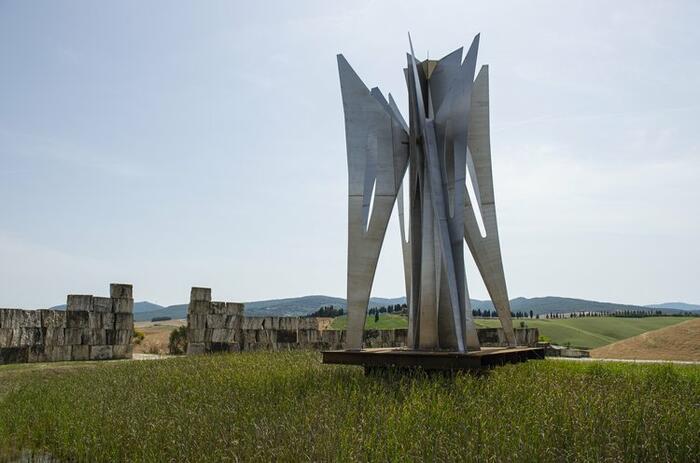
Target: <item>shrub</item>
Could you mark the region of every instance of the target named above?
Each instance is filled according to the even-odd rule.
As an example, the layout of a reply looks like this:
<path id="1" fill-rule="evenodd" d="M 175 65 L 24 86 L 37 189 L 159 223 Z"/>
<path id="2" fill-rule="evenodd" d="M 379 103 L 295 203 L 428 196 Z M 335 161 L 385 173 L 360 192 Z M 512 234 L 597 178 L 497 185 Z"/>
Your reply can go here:
<path id="1" fill-rule="evenodd" d="M 181 326 L 171 331 L 169 338 L 168 350 L 171 355 L 181 355 L 186 353 L 187 347 L 187 326 Z"/>
<path id="2" fill-rule="evenodd" d="M 133 336 L 133 344 L 138 345 L 144 340 L 145 334 L 141 331 L 135 328 L 134 327 Z"/>

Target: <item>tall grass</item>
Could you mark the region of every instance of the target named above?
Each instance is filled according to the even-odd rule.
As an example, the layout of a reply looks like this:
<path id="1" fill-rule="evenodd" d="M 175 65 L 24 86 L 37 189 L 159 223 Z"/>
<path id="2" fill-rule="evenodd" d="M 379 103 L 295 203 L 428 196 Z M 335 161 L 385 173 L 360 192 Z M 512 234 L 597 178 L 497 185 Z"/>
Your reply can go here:
<path id="1" fill-rule="evenodd" d="M 17 371 L 0 397 L 0 450 L 35 449 L 62 459 L 93 461 L 369 461 L 697 461 L 700 454 L 700 367 L 667 365 L 585 364 L 545 361 L 502 367 L 482 376 L 460 375 L 454 378 L 427 375 L 367 377 L 358 368 L 321 365 L 317 353 L 295 352 L 287 353 L 252 353 L 182 358 L 145 362 L 120 362 L 73 370 L 45 379 L 46 371 Z"/>

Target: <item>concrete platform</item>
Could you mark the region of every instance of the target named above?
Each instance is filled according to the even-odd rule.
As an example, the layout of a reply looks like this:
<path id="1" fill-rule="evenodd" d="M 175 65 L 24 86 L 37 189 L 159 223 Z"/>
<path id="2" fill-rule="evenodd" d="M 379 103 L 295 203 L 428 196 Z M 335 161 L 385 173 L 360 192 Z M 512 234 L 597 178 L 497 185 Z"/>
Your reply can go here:
<path id="1" fill-rule="evenodd" d="M 378 348 L 358 350 L 338 350 L 322 351 L 322 363 L 327 364 L 340 364 L 364 366 L 366 371 L 385 368 L 419 368 L 425 370 L 457 371 L 462 370 L 479 370 L 511 363 L 518 363 L 536 359 L 544 359 L 545 349 L 541 347 L 517 347 L 513 348 L 493 347 L 486 347 L 478 351 L 464 353 L 441 351 L 420 351 L 403 348 Z"/>

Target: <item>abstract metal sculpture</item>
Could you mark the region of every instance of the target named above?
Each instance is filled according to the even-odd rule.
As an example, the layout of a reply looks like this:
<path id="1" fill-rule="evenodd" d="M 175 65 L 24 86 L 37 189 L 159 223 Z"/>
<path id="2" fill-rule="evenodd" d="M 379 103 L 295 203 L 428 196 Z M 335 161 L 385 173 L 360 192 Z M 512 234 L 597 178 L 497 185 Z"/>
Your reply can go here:
<path id="1" fill-rule="evenodd" d="M 379 255 L 392 210 L 397 200 L 401 233 L 409 322 L 408 347 L 412 349 L 466 352 L 480 349 L 476 329 L 472 319 L 464 265 L 464 243 L 465 239 L 499 316 L 508 344 L 516 346 L 501 256 L 495 209 L 490 150 L 488 68 L 484 65 L 474 80 L 479 38 L 477 34 L 462 62 L 462 47 L 439 60 L 416 61 L 411 42 L 405 74 L 409 96 L 409 125 L 404 119 L 391 95 L 386 99 L 378 88 L 368 89 L 343 56 L 337 55 L 345 120 L 349 181 L 348 267 L 347 280 L 348 319 L 347 344 L 350 349 L 361 349 L 366 314 Z M 403 179 L 408 174 L 409 221 L 405 226 Z M 467 171 L 477 203 L 472 205 L 467 189 Z"/>

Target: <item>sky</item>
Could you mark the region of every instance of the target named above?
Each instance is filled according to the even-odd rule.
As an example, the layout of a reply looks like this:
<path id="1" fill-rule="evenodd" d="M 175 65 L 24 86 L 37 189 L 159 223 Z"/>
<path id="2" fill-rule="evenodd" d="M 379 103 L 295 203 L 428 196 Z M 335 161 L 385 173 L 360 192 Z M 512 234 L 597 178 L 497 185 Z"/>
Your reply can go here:
<path id="1" fill-rule="evenodd" d="M 700 84 L 700 3 L 644 1 L 395 1 L 195 2 L 174 1 L 68 2 L 0 0 L 0 307 L 40 308 L 63 303 L 68 293 L 107 295 L 109 282 L 133 283 L 135 298 L 165 305 L 187 302 L 190 286 L 211 286 L 216 300 L 245 301 L 316 294 L 345 296 L 347 240 L 347 164 L 336 54 L 342 52 L 367 85 L 393 94 L 405 115 L 408 100 L 402 74 L 410 31 L 418 58 L 439 58 L 481 35 L 478 64 L 489 64 L 494 182 L 504 264 L 510 297 L 564 296 L 633 304 L 681 301 L 700 304 Z M 373 290 L 374 296 L 395 297 L 405 294 L 396 210 L 385 239 Z M 486 300 L 487 294 L 471 261 L 466 262 L 470 297 Z"/>

